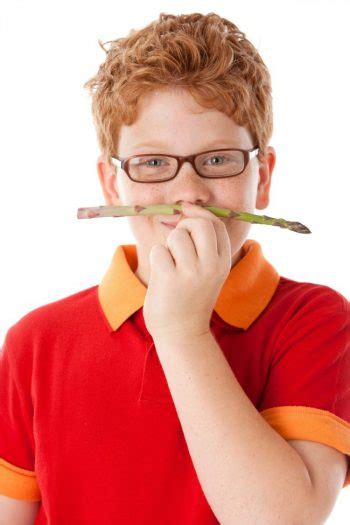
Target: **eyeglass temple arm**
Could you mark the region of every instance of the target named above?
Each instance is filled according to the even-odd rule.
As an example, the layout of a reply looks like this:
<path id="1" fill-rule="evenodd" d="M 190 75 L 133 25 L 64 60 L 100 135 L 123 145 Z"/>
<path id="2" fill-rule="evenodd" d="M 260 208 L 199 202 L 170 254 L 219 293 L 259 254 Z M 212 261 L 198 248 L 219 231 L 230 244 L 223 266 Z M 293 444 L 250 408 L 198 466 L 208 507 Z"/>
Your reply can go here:
<path id="1" fill-rule="evenodd" d="M 252 150 L 253 151 L 248 151 L 249 160 L 250 160 L 259 153 L 260 149 L 261 148 L 257 147 Z"/>
<path id="2" fill-rule="evenodd" d="M 121 168 L 122 161 L 118 159 L 117 158 L 112 156 L 111 159 L 111 163 L 116 167 Z"/>

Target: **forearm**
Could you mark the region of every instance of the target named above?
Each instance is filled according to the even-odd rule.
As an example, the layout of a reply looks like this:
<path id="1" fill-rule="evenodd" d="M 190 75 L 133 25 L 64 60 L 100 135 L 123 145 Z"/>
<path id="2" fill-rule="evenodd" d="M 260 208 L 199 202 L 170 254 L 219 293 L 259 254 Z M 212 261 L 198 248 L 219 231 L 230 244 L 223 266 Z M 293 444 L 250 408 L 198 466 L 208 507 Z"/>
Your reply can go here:
<path id="1" fill-rule="evenodd" d="M 213 335 L 209 333 L 195 338 L 154 339 L 155 346 L 166 377 L 194 466 L 204 493 L 215 515 L 222 525 L 247 524 L 272 525 L 277 524 L 302 525 L 312 503 L 312 487 L 307 468 L 300 456 L 263 418 L 242 389 Z"/>

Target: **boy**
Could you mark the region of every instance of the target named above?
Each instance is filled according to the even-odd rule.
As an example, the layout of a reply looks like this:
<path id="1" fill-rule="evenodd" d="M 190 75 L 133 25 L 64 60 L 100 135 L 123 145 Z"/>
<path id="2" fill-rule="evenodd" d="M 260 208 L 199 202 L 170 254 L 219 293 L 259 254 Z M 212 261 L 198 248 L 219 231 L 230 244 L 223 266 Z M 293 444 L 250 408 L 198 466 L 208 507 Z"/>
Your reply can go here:
<path id="1" fill-rule="evenodd" d="M 247 238 L 250 223 L 217 217 L 203 207 L 216 206 L 253 212 L 267 207 L 276 153 L 268 143 L 273 129 L 270 76 L 259 54 L 235 25 L 215 14 L 161 15 L 157 21 L 114 42 L 96 76 L 86 83 L 93 93 L 93 114 L 102 153 L 97 162 L 99 178 L 107 205 L 182 204 L 182 215 L 129 217 L 136 244 L 118 246 L 109 267 L 100 284 L 30 312 L 8 330 L 3 347 L 0 372 L 0 492 L 3 505 L 24 504 L 36 524 L 250 524 L 322 523 L 330 513 L 340 489 L 350 483 L 348 460 L 350 454 L 349 335 L 349 302 L 340 293 L 324 285 L 299 282 L 280 276 L 263 255 L 259 242 Z"/>

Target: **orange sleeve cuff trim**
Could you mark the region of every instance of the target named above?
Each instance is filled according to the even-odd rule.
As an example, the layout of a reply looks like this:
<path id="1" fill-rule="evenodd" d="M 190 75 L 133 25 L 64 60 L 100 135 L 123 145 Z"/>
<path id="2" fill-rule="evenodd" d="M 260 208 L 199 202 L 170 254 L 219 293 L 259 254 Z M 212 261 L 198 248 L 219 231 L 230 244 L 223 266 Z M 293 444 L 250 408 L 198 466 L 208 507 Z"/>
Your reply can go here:
<path id="1" fill-rule="evenodd" d="M 301 406 L 279 406 L 260 411 L 260 413 L 269 424 L 285 439 L 303 439 L 318 442 L 333 447 L 348 456 L 348 469 L 343 488 L 350 484 L 350 424 L 346 421 L 332 413 L 326 410 L 311 407 Z"/>
<path id="2" fill-rule="evenodd" d="M 37 481 L 35 472 L 18 467 L 8 462 L 2 458 L 0 458 L 0 494 L 17 499 L 29 501 L 41 501 L 41 496 Z"/>

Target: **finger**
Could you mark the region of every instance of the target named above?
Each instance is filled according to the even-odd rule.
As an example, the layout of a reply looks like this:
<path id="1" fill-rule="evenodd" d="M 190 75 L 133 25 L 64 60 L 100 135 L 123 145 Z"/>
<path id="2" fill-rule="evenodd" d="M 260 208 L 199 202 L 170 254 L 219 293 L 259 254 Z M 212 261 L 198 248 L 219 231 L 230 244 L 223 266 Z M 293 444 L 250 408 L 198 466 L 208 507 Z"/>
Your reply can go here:
<path id="1" fill-rule="evenodd" d="M 166 247 L 161 244 L 154 244 L 151 249 L 149 255 L 151 274 L 154 267 L 155 268 L 162 272 L 169 272 L 169 268 L 170 269 L 174 268 L 174 261 L 170 252 L 166 248 Z"/>
<path id="2" fill-rule="evenodd" d="M 227 255 L 228 248 L 227 250 L 228 243 L 230 248 L 229 252 L 231 252 L 230 241 L 226 226 L 223 220 L 218 217 L 211 212 L 199 206 L 188 203 L 185 203 L 182 205 L 184 214 L 189 217 L 201 217 L 210 219 L 213 223 L 216 232 L 217 240 L 217 256 Z M 183 218 L 179 224 L 184 220 Z"/>
<path id="3" fill-rule="evenodd" d="M 198 265 L 198 257 L 196 248 L 194 242 L 189 233 L 188 229 L 184 227 L 179 228 L 178 224 L 175 229 L 171 231 L 166 240 L 166 246 L 173 257 L 174 263 L 178 267 L 180 266 L 180 262 L 183 262 L 182 266 L 186 268 L 192 268 Z"/>
<path id="4" fill-rule="evenodd" d="M 182 214 L 190 217 L 195 216 L 200 216 L 210 218 L 210 219 L 219 221 L 220 219 L 213 213 L 209 210 L 208 210 L 203 207 L 199 206 L 189 203 L 186 203 L 182 204 Z"/>
<path id="5" fill-rule="evenodd" d="M 180 221 L 173 232 L 183 229 L 187 231 L 187 237 L 192 240 L 194 253 L 196 254 L 197 258 L 202 265 L 208 264 L 213 265 L 217 261 L 218 253 L 218 240 L 215 226 L 213 221 L 200 217 L 188 218 Z M 180 256 L 184 258 L 185 253 Z"/>
<path id="6" fill-rule="evenodd" d="M 226 227 L 225 223 L 219 220 L 218 222 L 213 222 L 215 230 L 216 230 L 217 242 L 218 256 L 222 258 L 228 257 L 228 262 L 231 268 L 231 243 L 229 234 Z"/>

